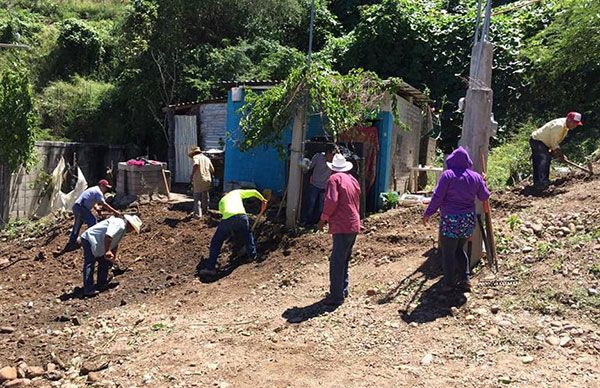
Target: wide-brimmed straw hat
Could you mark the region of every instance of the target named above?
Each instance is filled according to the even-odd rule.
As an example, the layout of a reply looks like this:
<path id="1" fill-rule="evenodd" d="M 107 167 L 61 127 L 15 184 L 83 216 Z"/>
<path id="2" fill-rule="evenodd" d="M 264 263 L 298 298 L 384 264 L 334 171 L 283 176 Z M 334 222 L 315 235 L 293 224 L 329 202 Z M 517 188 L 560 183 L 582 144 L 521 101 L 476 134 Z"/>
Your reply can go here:
<path id="1" fill-rule="evenodd" d="M 201 151 L 200 147 L 193 147 L 188 154 L 188 155 L 190 158 L 194 157 L 194 156 L 202 153 L 202 149 Z"/>
<path id="2" fill-rule="evenodd" d="M 333 158 L 332 162 L 327 162 L 327 166 L 333 171 L 338 172 L 345 172 L 350 170 L 353 168 L 353 164 L 351 162 L 347 161 L 345 157 L 341 154 L 338 153 L 333 156 Z"/>
<path id="3" fill-rule="evenodd" d="M 141 220 L 138 216 L 134 215 L 124 215 L 124 218 L 132 227 L 139 235 L 142 224 Z"/>

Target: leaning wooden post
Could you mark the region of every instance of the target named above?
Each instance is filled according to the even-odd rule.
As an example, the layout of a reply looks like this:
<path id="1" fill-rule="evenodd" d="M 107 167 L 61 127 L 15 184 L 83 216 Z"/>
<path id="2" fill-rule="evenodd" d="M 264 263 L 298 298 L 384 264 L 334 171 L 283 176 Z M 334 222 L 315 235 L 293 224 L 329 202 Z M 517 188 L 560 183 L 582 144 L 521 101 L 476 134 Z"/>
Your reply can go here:
<path id="1" fill-rule="evenodd" d="M 469 86 L 465 101 L 465 109 L 462 134 L 460 145 L 467 149 L 473 162 L 473 169 L 480 173 L 484 170 L 479 152 L 482 152 L 486 161 L 487 159 L 490 138 L 492 134 L 492 126 L 491 121 L 493 94 L 491 87 L 493 50 L 492 44 L 486 41 L 481 41 L 474 45 L 472 52 Z M 482 236 L 479 228 L 475 228 L 472 240 L 471 261 L 471 268 L 478 264 L 482 256 Z M 481 202 L 477 200 L 477 214 L 481 214 L 483 210 Z"/>
<path id="2" fill-rule="evenodd" d="M 292 132 L 292 141 L 290 149 L 290 154 L 289 177 L 287 190 L 286 211 L 286 226 L 291 228 L 295 227 L 300 209 L 301 194 L 302 186 L 302 169 L 300 163 L 303 157 L 304 151 L 304 144 L 306 128 L 304 124 L 305 118 L 305 109 L 302 103 L 295 113 Z"/>

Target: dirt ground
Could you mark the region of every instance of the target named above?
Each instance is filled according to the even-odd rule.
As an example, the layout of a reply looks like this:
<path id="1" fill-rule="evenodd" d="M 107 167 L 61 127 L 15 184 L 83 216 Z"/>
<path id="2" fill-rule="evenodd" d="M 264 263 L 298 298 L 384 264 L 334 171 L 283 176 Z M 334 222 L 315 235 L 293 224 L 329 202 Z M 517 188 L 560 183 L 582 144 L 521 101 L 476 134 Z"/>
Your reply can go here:
<path id="1" fill-rule="evenodd" d="M 564 180 L 546 197 L 533 197 L 523 187 L 495 195 L 492 203 L 499 254 L 501 279 L 515 281 L 497 285 L 487 282 L 494 275 L 481 264 L 473 276 L 474 290 L 469 294 L 444 294 L 439 291 L 440 269 L 436 247 L 437 226 L 420 224 L 421 207 L 403 208 L 369 216 L 356 244 L 350 270 L 351 295 L 339 309 L 326 309 L 320 302 L 327 289 L 330 236 L 323 233 L 287 233 L 279 226 L 268 221 L 257 228 L 261 261 L 248 263 L 234 258 L 230 246 L 222 253 L 220 278 L 211 281 L 197 277 L 197 265 L 206 257 L 217 219 L 214 215 L 203 221 L 188 218 L 189 204 L 149 203 L 138 208 L 145 225 L 140 235 L 127 235 L 123 240 L 120 254 L 126 270 L 115 271 L 117 286 L 92 299 L 80 299 L 77 287 L 81 286 L 82 254 L 79 250 L 54 259 L 52 252 L 66 243 L 71 220 L 61 220 L 37 230 L 2 238 L 0 245 L 0 367 L 20 365 L 25 374 L 33 366 L 42 367 L 41 376 L 22 382 L 37 386 L 176 387 L 199 386 L 238 387 L 370 386 L 417 387 L 494 387 L 508 384 L 518 387 L 599 387 L 600 359 L 600 274 L 599 179 L 576 175 Z"/>

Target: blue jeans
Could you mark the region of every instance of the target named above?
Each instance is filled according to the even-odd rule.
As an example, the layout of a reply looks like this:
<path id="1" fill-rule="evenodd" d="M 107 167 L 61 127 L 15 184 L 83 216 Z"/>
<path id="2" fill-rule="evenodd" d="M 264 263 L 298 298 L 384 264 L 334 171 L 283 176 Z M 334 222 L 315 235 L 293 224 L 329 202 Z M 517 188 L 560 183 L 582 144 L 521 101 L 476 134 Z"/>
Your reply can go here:
<path id="1" fill-rule="evenodd" d="M 550 168 L 552 156 L 551 156 L 549 148 L 541 141 L 530 139 L 529 141 L 532 153 L 533 179 L 535 186 L 548 186 L 550 183 Z"/>
<path id="2" fill-rule="evenodd" d="M 97 220 L 90 210 L 82 205 L 75 203 L 72 208 L 74 219 L 74 224 L 70 235 L 68 244 L 71 245 L 75 244 L 78 237 L 81 227 L 84 222 L 90 227 L 96 224 Z"/>
<path id="3" fill-rule="evenodd" d="M 467 238 L 453 238 L 440 235 L 440 246 L 442 254 L 442 264 L 444 276 L 444 284 L 448 286 L 454 286 L 457 281 L 464 281 L 468 279 L 470 274 L 470 260 L 463 248 Z M 456 273 L 458 273 L 458 280 L 454 278 Z"/>
<path id="4" fill-rule="evenodd" d="M 210 244 L 209 253 L 209 257 L 205 265 L 205 269 L 215 269 L 220 252 L 223 244 L 232 234 L 237 235 L 242 235 L 245 239 L 247 256 L 251 259 L 256 258 L 256 248 L 253 234 L 250 228 L 249 220 L 246 214 L 239 214 L 222 221 L 219 223 Z"/>
<path id="5" fill-rule="evenodd" d="M 320 218 L 321 214 L 323 210 L 323 206 L 325 193 L 325 189 L 320 189 L 310 183 L 303 213 L 303 220 L 302 220 L 305 225 L 312 225 L 317 224 Z"/>
<path id="6" fill-rule="evenodd" d="M 353 246 L 356 240 L 357 234 L 353 233 L 351 234 L 333 234 L 333 244 L 332 253 L 330 259 L 330 298 L 336 302 L 342 302 L 348 293 L 349 282 L 348 273 L 348 268 Z"/>
<path id="7" fill-rule="evenodd" d="M 92 252 L 90 243 L 85 239 L 82 238 L 81 241 L 84 254 L 83 281 L 84 294 L 89 294 L 95 290 L 94 281 L 94 275 L 95 263 L 98 262 L 97 285 L 101 287 L 108 283 L 108 273 L 111 263 L 102 256 L 100 257 L 94 257 Z"/>

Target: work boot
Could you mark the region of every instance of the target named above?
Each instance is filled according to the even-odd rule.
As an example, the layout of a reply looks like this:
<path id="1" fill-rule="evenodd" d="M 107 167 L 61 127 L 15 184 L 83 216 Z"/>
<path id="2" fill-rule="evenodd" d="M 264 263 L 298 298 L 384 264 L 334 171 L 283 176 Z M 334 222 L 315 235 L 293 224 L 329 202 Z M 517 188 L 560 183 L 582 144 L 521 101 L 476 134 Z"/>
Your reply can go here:
<path id="1" fill-rule="evenodd" d="M 458 289 L 464 292 L 471 292 L 472 285 L 469 279 L 467 279 L 460 281 L 457 285 L 457 289 Z"/>
<path id="2" fill-rule="evenodd" d="M 213 277 L 217 275 L 217 271 L 214 269 L 210 269 L 204 268 L 199 271 L 199 275 L 202 276 Z"/>

